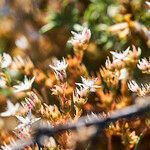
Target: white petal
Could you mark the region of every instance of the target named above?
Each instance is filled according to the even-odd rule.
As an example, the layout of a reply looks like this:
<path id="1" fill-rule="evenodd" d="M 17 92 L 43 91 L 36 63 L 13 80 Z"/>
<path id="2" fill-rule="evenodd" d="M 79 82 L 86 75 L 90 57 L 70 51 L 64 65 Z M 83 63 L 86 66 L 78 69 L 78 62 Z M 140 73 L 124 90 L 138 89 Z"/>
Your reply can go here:
<path id="1" fill-rule="evenodd" d="M 7 100 L 7 107 L 8 109 L 12 109 L 14 106 L 14 104 L 9 100 Z"/>
<path id="2" fill-rule="evenodd" d="M 26 119 L 20 116 L 16 116 L 19 121 L 24 124 L 26 123 Z"/>
<path id="3" fill-rule="evenodd" d="M 4 117 L 8 117 L 12 115 L 10 111 L 6 111 L 2 113 L 1 112 L 0 116 Z"/>

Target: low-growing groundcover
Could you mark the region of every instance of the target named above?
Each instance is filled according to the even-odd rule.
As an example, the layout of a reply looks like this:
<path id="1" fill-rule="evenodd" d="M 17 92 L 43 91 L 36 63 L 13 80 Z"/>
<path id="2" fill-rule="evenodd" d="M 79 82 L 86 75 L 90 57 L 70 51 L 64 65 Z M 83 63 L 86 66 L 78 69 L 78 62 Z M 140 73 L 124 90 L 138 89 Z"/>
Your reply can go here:
<path id="1" fill-rule="evenodd" d="M 129 150 L 146 150 L 150 149 L 149 140 L 149 134 L 150 120 L 149 116 L 150 96 L 150 40 L 148 22 L 150 3 L 143 1 L 108 1 L 99 0 L 83 1 L 74 1 L 64 0 L 60 1 L 42 0 L 37 2 L 33 0 L 21 1 L 15 0 L 11 2 L 3 0 L 0 4 L 1 19 L 0 24 L 0 46 L 1 50 L 0 61 L 0 145 L 2 150 L 15 150 L 19 149 L 28 150 L 44 149 L 57 150 L 89 149 L 100 150 L 98 149 L 118 150 L 122 149 Z M 37 141 L 37 133 L 39 133 L 39 138 Z M 99 126 L 95 123 L 100 121 Z"/>

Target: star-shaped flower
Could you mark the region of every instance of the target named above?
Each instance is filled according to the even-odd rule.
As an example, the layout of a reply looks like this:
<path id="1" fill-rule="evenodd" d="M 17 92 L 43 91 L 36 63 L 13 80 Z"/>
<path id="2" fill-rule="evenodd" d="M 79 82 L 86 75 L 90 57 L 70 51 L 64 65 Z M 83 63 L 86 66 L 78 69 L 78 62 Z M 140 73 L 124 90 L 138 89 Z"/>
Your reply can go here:
<path id="1" fill-rule="evenodd" d="M 20 106 L 19 103 L 17 103 L 14 105 L 9 99 L 7 102 L 7 110 L 4 112 L 0 114 L 0 116 L 5 117 L 14 116 L 18 110 L 19 106 Z"/>
<path id="2" fill-rule="evenodd" d="M 59 61 L 58 59 L 53 59 L 53 65 L 49 65 L 54 71 L 55 74 L 57 79 L 60 80 L 58 79 L 63 80 L 65 77 L 66 79 L 66 69 L 68 65 L 68 63 L 66 62 L 64 58 L 63 59 Z"/>
<path id="3" fill-rule="evenodd" d="M 83 27 L 83 31 L 78 33 L 77 33 L 73 31 L 71 31 L 71 32 L 73 36 L 71 39 L 72 40 L 67 41 L 70 43 L 76 48 L 74 49 L 79 49 L 77 48 L 82 47 L 82 49 L 86 49 L 87 47 L 87 45 L 91 37 L 91 33 L 90 29 L 89 29 L 85 27 L 84 29 Z"/>
<path id="4" fill-rule="evenodd" d="M 75 84 L 86 89 L 92 92 L 95 92 L 96 88 L 100 88 L 102 86 L 95 85 L 97 79 L 87 79 L 83 77 L 81 77 L 83 83 L 77 83 Z"/>
<path id="5" fill-rule="evenodd" d="M 41 118 L 34 118 L 31 112 L 31 111 L 30 109 L 26 117 L 25 118 L 21 116 L 16 116 L 20 123 L 16 128 L 16 129 L 20 129 L 20 128 L 32 125 L 32 124 L 40 119 Z"/>
<path id="6" fill-rule="evenodd" d="M 116 62 L 124 60 L 127 56 L 129 52 L 130 48 L 129 46 L 124 52 L 116 52 L 110 51 L 110 52 L 113 56 L 115 58 L 114 62 Z"/>
<path id="7" fill-rule="evenodd" d="M 73 43 L 76 42 L 82 42 L 89 41 L 89 40 L 91 36 L 91 31 L 85 27 L 82 32 L 77 33 L 73 31 L 71 31 L 71 32 L 73 36 L 71 40 Z"/>
<path id="8" fill-rule="evenodd" d="M 31 89 L 33 83 L 35 79 L 35 77 L 31 78 L 33 79 L 28 79 L 26 75 L 24 78 L 24 81 L 22 82 L 18 85 L 12 86 L 16 89 L 13 91 L 18 92 L 25 91 Z"/>
<path id="9" fill-rule="evenodd" d="M 83 87 L 84 86 L 80 86 L 80 87 L 75 89 L 75 91 L 73 95 L 75 97 L 81 98 L 82 96 L 82 98 L 87 96 L 88 92 L 88 89 Z"/>
<path id="10" fill-rule="evenodd" d="M 87 99 L 87 98 L 89 91 L 88 89 L 81 86 L 80 85 L 78 89 L 77 87 L 73 93 L 73 101 L 75 104 L 82 105 L 86 103 Z"/>

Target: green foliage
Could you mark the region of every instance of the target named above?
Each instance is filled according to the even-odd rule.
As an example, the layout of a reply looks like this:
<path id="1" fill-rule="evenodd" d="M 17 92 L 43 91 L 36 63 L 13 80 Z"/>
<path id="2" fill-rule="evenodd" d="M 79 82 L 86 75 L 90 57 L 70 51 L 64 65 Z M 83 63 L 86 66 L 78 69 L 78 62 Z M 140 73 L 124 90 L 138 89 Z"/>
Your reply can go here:
<path id="1" fill-rule="evenodd" d="M 62 10 L 60 11 L 62 12 L 52 12 L 48 15 L 50 15 L 49 22 L 49 23 L 42 27 L 40 31 L 42 33 L 44 33 L 52 29 L 57 28 L 63 27 L 66 26 L 70 28 L 71 27 L 76 23 L 79 21 L 79 16 L 78 16 L 79 14 L 78 9 L 75 8 L 74 3 L 72 3 L 68 5 L 68 3 L 65 3 L 63 6 Z"/>
<path id="2" fill-rule="evenodd" d="M 108 32 L 107 31 L 108 27 L 113 23 L 112 17 L 111 19 L 107 14 L 108 5 L 109 6 L 115 6 L 114 1 L 108 0 L 109 1 L 101 0 L 92 0 L 91 3 L 86 10 L 84 14 L 84 18 L 86 22 L 88 22 L 89 27 L 91 30 L 93 34 L 93 39 L 97 45 L 101 46 L 101 49 L 106 49 L 106 50 L 112 47 L 116 39 Z"/>

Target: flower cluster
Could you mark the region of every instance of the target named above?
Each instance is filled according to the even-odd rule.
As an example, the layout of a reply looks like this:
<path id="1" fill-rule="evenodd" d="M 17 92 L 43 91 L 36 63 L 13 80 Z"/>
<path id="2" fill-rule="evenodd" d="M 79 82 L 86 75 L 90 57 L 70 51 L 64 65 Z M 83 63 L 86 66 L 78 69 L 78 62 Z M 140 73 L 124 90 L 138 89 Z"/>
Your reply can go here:
<path id="1" fill-rule="evenodd" d="M 3 53 L 0 58 L 0 90 L 6 94 L 2 97 L 7 104 L 7 108 L 3 107 L 6 111 L 1 112 L 0 116 L 2 119 L 6 117 L 10 118 L 14 118 L 18 121 L 9 131 L 2 131 L 13 137 L 13 143 L 10 139 L 6 142 L 6 138 L 2 139 L 3 146 L 0 147 L 4 150 L 9 150 L 16 146 L 16 142 L 18 139 L 22 141 L 30 140 L 29 145 L 24 144 L 24 148 L 35 149 L 37 148 L 35 141 L 32 141 L 35 129 L 33 125 L 39 126 L 44 125 L 45 121 L 48 126 L 53 127 L 63 124 L 73 123 L 77 121 L 81 116 L 86 115 L 91 122 L 93 118 L 97 119 L 101 118 L 105 119 L 113 110 L 121 109 L 133 103 L 133 93 L 135 93 L 139 96 L 146 96 L 150 94 L 150 84 L 146 83 L 139 86 L 135 81 L 133 76 L 134 70 L 139 68 L 142 73 L 150 74 L 150 63 L 148 59 L 144 58 L 139 60 L 141 53 L 141 49 L 134 46 L 130 47 L 123 51 L 110 51 L 111 57 L 108 56 L 103 66 L 95 73 L 90 74 L 83 62 L 84 50 L 86 50 L 90 41 L 91 36 L 91 32 L 88 28 L 83 28 L 83 31 L 78 33 L 72 32 L 73 36 L 69 42 L 73 45 L 74 55 L 58 60 L 57 58 L 52 59 L 52 63 L 48 62 L 49 68 L 44 66 L 44 69 L 33 63 L 29 57 L 24 57 L 20 56 L 12 57 L 9 54 Z M 84 142 L 97 132 L 97 127 L 85 127 L 85 128 L 72 131 L 65 131 L 50 137 L 43 136 L 41 140 L 43 147 L 47 149 L 76 149 L 76 142 Z M 119 120 L 112 124 L 108 125 L 104 131 L 109 142 L 114 135 L 118 135 L 127 149 L 133 149 L 139 140 L 139 136 L 134 133 L 141 133 L 143 129 L 146 125 L 141 126 L 140 121 L 141 121 L 140 117 L 137 121 L 131 123 L 129 120 Z M 19 46 L 21 41 L 16 41 Z M 91 119 L 88 114 L 93 114 Z M 78 136 L 82 136 L 80 140 L 78 140 Z M 19 78 L 24 80 L 18 82 Z M 101 113 L 100 115 L 96 115 L 96 113 Z M 134 128 L 130 128 L 133 124 Z"/>
<path id="2" fill-rule="evenodd" d="M 64 80 L 66 77 L 66 69 L 68 65 L 63 57 L 62 61 L 56 60 L 58 59 L 53 59 L 53 67 L 51 64 L 50 66 L 54 71 L 55 75 L 58 80 Z"/>
<path id="3" fill-rule="evenodd" d="M 91 31 L 85 27 L 85 29 L 84 27 L 81 33 L 77 33 L 73 31 L 71 32 L 73 36 L 69 42 L 70 43 L 73 45 L 75 51 L 76 50 L 83 50 L 87 49 L 88 43 L 91 37 Z"/>
<path id="4" fill-rule="evenodd" d="M 15 90 L 13 91 L 17 92 L 26 91 L 31 89 L 32 85 L 32 84 L 34 81 L 35 77 L 34 76 L 31 80 L 27 78 L 27 75 L 26 77 L 25 75 L 24 80 L 23 82 L 19 83 L 19 85 L 15 85 L 13 86 Z"/>
<path id="5" fill-rule="evenodd" d="M 83 89 L 87 90 L 91 92 L 95 92 L 97 88 L 100 88 L 100 86 L 95 85 L 95 83 L 97 79 L 86 79 L 83 77 L 81 77 L 83 83 L 76 83 L 76 85 L 78 85 L 80 87 L 85 88 Z"/>

